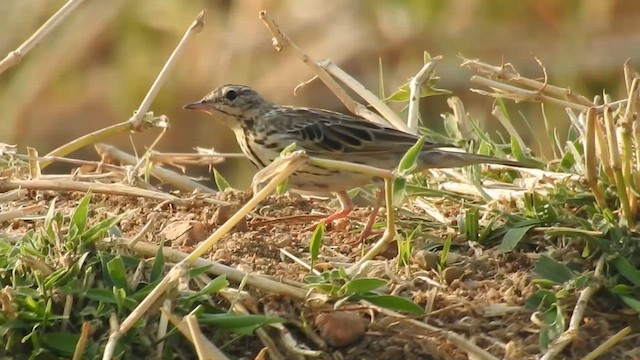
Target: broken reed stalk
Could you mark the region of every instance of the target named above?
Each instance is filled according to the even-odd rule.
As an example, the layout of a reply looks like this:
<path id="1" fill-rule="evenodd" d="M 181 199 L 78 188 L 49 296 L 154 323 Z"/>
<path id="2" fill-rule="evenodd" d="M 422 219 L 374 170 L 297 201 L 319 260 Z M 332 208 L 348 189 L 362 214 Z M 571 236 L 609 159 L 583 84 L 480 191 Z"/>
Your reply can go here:
<path id="1" fill-rule="evenodd" d="M 424 65 L 415 76 L 411 78 L 409 85 L 410 93 L 408 108 L 408 117 L 407 122 L 408 132 L 418 136 L 419 116 L 419 109 L 420 95 L 422 91 L 422 85 L 429 80 L 435 67 L 440 60 L 442 60 L 442 56 L 436 56 L 426 63 Z M 425 52 L 425 57 L 429 56 Z"/>
<path id="2" fill-rule="evenodd" d="M 345 106 L 349 111 L 356 115 L 374 123 L 386 125 L 390 124 L 396 128 L 409 132 L 409 128 L 398 116 L 373 94 L 372 94 L 361 84 L 329 61 L 315 61 L 280 30 L 279 26 L 268 15 L 266 11 L 263 10 L 259 12 L 259 18 L 264 24 L 273 37 L 273 44 L 276 50 L 280 51 L 288 46 L 292 49 L 295 55 L 311 68 L 318 78 L 324 82 L 325 84 Z M 337 82 L 332 75 L 337 77 L 351 88 L 366 100 L 380 112 L 385 117 L 380 117 L 365 106 L 352 99 L 342 87 Z"/>
<path id="3" fill-rule="evenodd" d="M 7 56 L 2 60 L 0 62 L 0 74 L 1 74 L 8 69 L 20 63 L 23 57 L 35 47 L 70 14 L 74 10 L 85 0 L 69 0 L 21 45 L 13 51 L 9 52 Z"/>
<path id="4" fill-rule="evenodd" d="M 631 208 L 627 194 L 627 188 L 623 174 L 620 153 L 618 146 L 619 142 L 618 142 L 615 124 L 615 120 L 611 111 L 606 105 L 604 111 L 605 126 L 610 157 L 608 160 L 609 165 L 614 175 L 615 184 L 622 208 L 623 216 L 628 226 L 633 225 L 633 219 L 631 211 Z"/>
<path id="5" fill-rule="evenodd" d="M 586 136 L 584 144 L 585 160 L 585 172 L 587 184 L 591 189 L 598 205 L 602 209 L 607 209 L 607 204 L 605 198 L 601 190 L 598 180 L 598 159 L 596 155 L 596 137 L 597 117 L 595 108 L 591 107 L 587 110 L 586 117 Z"/>
<path id="6" fill-rule="evenodd" d="M 161 70 L 138 109 L 130 119 L 124 122 L 107 127 L 80 137 L 65 144 L 50 152 L 47 156 L 64 156 L 85 146 L 102 141 L 105 139 L 117 134 L 128 131 L 141 131 L 151 127 L 155 127 L 166 128 L 168 120 L 165 116 L 154 117 L 148 110 L 176 61 L 178 55 L 182 53 L 187 41 L 202 30 L 204 26 L 204 16 L 207 11 L 203 10 L 198 15 L 176 47 Z M 52 162 L 46 161 L 40 164 L 43 169 Z"/>
<path id="7" fill-rule="evenodd" d="M 636 77 L 633 79 L 628 92 L 628 102 L 620 122 L 621 130 L 623 158 L 623 175 L 627 188 L 627 192 L 631 209 L 630 209 L 632 218 L 635 218 L 637 211 L 637 198 L 636 194 L 639 188 L 636 185 L 634 173 L 634 145 L 637 149 L 638 143 L 634 143 L 633 132 L 633 125 L 637 116 L 638 91 L 640 84 L 640 79 Z"/>
<path id="8" fill-rule="evenodd" d="M 410 129 L 393 110 L 388 107 L 386 103 L 370 91 L 368 89 L 349 74 L 336 65 L 329 59 L 319 60 L 318 64 L 331 75 L 336 78 L 349 87 L 380 113 L 385 121 L 381 121 L 381 125 L 387 126 L 390 124 L 398 129 L 406 132 L 410 132 Z M 356 102 L 357 110 L 354 114 L 365 113 L 369 111 L 366 106 Z"/>

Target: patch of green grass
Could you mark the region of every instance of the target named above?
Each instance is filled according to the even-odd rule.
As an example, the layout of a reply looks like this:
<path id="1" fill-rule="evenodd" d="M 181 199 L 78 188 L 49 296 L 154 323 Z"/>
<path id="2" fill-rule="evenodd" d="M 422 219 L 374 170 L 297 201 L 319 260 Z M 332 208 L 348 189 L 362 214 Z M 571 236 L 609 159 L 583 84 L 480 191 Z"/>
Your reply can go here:
<path id="1" fill-rule="evenodd" d="M 97 221 L 92 220 L 91 194 L 81 199 L 69 217 L 56 210 L 56 200 L 52 201 L 42 227 L 28 233 L 14 245 L 0 241 L 0 284 L 3 288 L 0 292 L 0 357 L 17 358 L 71 358 L 76 351 L 83 325 L 90 325 L 92 330 L 83 353 L 85 358 L 100 358 L 110 330 L 107 325 L 114 314 L 118 319 L 128 315 L 162 278 L 165 272 L 165 259 L 160 248 L 153 262 L 145 263 L 142 259 L 109 249 L 101 240 L 113 233 L 119 233 L 117 225 L 127 213 Z M 280 319 L 264 316 L 241 316 L 232 314 L 211 302 L 211 297 L 229 285 L 225 277 L 218 277 L 198 291 L 175 293 L 172 298 L 172 311 L 178 314 L 196 313 L 204 332 L 225 341 L 250 334 L 258 327 Z M 172 329 L 163 339 L 156 338 L 160 312 L 153 312 L 136 325 L 136 330 L 130 332 L 117 343 L 116 356 L 123 359 L 144 358 L 153 353 L 159 341 L 166 341 L 165 351 L 172 352 L 176 346 L 186 351 L 193 351 L 185 343 L 183 335 Z M 194 269 L 189 272 L 190 278 L 200 275 L 205 269 Z M 132 276 L 141 269 L 143 276 Z"/>

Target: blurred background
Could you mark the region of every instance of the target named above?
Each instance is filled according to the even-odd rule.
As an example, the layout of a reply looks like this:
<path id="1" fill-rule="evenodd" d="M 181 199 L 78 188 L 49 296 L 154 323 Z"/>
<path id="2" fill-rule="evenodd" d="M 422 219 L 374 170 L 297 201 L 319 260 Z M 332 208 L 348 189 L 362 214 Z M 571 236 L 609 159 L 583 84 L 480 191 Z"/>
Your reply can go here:
<path id="1" fill-rule="evenodd" d="M 438 85 L 462 99 L 470 116 L 479 120 L 490 135 L 503 131 L 490 115 L 493 99 L 472 93 L 471 72 L 461 67 L 461 55 L 497 65 L 510 61 L 524 77 L 543 78 L 536 57 L 546 66 L 551 84 L 568 87 L 590 98 L 606 90 L 615 99 L 625 96 L 621 65 L 629 58 L 636 69 L 640 55 L 640 2 L 629 0 L 520 1 L 500 0 L 348 0 L 264 0 L 260 1 L 170 0 L 87 0 L 19 64 L 0 75 L 0 142 L 36 147 L 41 155 L 79 136 L 128 119 L 140 103 L 171 52 L 200 10 L 207 9 L 205 30 L 192 40 L 150 109 L 156 114 L 165 114 L 171 119 L 171 128 L 156 150 L 185 153 L 196 146 L 213 147 L 222 152 L 238 151 L 231 132 L 206 115 L 181 109 L 183 105 L 200 99 L 213 88 L 226 83 L 248 84 L 274 102 L 347 111 L 319 80 L 293 94 L 293 87 L 313 77 L 309 68 L 289 52 L 274 52 L 268 32 L 258 18 L 258 12 L 264 8 L 294 42 L 315 59 L 328 58 L 378 94 L 381 65 L 387 95 L 409 80 L 423 65 L 423 51 L 444 56 L 435 71 L 441 79 Z M 0 54 L 14 50 L 67 1 L 63 0 L 4 0 L 0 2 Z M 551 156 L 536 144 L 536 136 L 544 136 L 540 105 L 509 103 L 510 112 L 516 123 L 525 117 L 532 125 L 516 124 L 522 135 L 539 156 Z M 423 99 L 421 105 L 423 125 L 436 130 L 442 129 L 441 113 L 450 112 L 444 95 Z M 254 171 L 247 160 L 230 160 L 219 169 L 234 187 L 246 189 Z M 123 134 L 106 141 L 127 151 L 142 153 L 158 133 L 154 129 L 141 134 Z M 562 135 L 570 123 L 563 108 L 546 105 L 546 115 Z M 73 157 L 98 159 L 92 147 L 77 152 Z M 188 169 L 191 174 L 206 173 L 206 169 Z"/>

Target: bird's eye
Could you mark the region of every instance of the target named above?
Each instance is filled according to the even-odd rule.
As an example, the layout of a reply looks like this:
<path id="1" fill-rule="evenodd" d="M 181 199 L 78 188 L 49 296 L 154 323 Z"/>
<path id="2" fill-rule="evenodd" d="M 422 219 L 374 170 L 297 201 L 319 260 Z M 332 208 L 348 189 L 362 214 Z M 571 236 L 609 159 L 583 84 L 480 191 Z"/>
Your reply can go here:
<path id="1" fill-rule="evenodd" d="M 225 97 L 229 100 L 234 100 L 236 99 L 238 95 L 236 91 L 234 90 L 230 90 L 225 93 Z"/>

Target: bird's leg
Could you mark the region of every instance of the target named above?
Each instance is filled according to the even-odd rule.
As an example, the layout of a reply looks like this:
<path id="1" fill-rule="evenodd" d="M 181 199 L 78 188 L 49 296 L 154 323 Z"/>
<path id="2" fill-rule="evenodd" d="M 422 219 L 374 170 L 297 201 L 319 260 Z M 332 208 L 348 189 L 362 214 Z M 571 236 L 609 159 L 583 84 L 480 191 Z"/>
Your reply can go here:
<path id="1" fill-rule="evenodd" d="M 385 198 L 385 194 L 384 189 L 381 188 L 377 193 L 373 208 L 372 208 L 371 212 L 364 229 L 360 235 L 356 238 L 348 242 L 351 244 L 358 244 L 363 242 L 373 233 L 372 230 L 374 224 L 381 205 Z"/>
<path id="2" fill-rule="evenodd" d="M 325 224 L 329 224 L 333 221 L 339 219 L 347 217 L 351 213 L 355 207 L 353 202 L 345 191 L 337 192 L 335 194 L 339 201 L 341 205 L 341 209 L 335 213 L 320 221 Z M 317 223 L 305 229 L 306 230 L 314 230 L 318 225 Z"/>
<path id="3" fill-rule="evenodd" d="M 335 194 L 339 201 L 341 205 L 341 210 L 329 216 L 322 221 L 326 224 L 331 223 L 332 221 L 343 218 L 347 216 L 352 212 L 355 207 L 354 203 L 349 197 L 346 191 L 341 191 L 335 193 Z"/>

